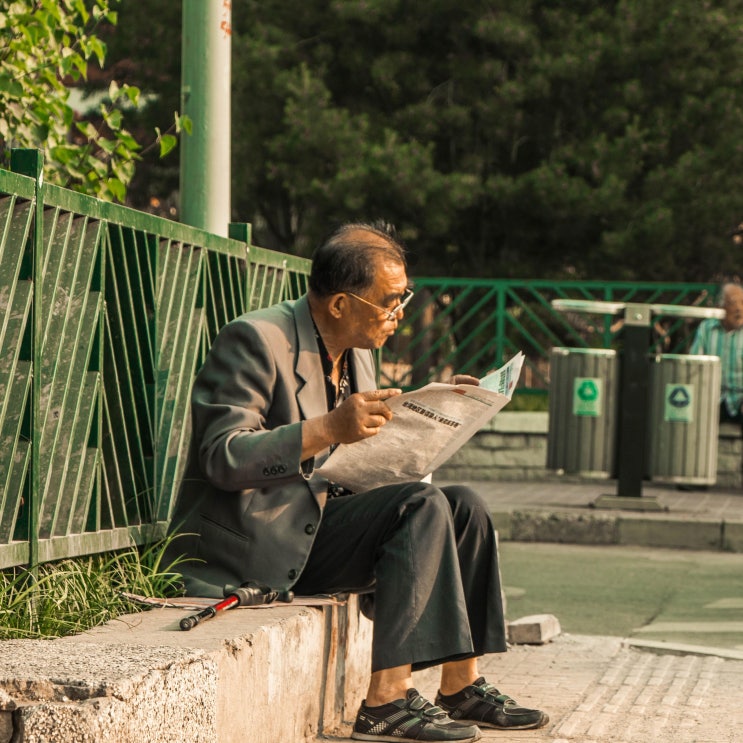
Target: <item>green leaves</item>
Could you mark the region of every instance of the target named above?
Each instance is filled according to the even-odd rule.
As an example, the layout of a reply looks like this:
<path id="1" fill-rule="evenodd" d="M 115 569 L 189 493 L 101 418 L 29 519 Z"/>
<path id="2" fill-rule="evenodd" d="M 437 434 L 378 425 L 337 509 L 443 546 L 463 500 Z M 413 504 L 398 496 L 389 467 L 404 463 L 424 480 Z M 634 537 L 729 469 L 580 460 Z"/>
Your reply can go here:
<path id="1" fill-rule="evenodd" d="M 104 64 L 108 47 L 95 33 L 103 22 L 115 24 L 117 16 L 110 6 L 120 0 L 13 0 L 0 15 L 0 33 L 4 41 L 0 55 L 0 150 L 15 147 L 39 148 L 45 152 L 45 181 L 106 199 L 124 201 L 139 157 L 140 145 L 124 124 L 127 112 L 138 108 L 141 103 L 140 91 L 136 87 L 111 81 L 107 98 L 83 112 L 83 104 L 71 101 L 69 84 L 87 80 L 89 63 Z M 176 146 L 177 138 L 169 133 L 162 137 L 157 131 L 161 154 L 167 154 Z"/>

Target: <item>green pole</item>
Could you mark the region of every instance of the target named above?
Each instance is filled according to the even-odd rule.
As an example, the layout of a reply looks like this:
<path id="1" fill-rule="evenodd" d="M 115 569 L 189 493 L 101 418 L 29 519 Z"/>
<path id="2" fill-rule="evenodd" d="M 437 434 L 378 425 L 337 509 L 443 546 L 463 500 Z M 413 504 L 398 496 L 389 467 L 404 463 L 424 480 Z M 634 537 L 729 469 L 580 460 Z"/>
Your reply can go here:
<path id="1" fill-rule="evenodd" d="M 182 69 L 181 112 L 192 119 L 192 134 L 181 137 L 180 188 L 180 209 L 182 222 L 226 237 L 230 218 L 230 135 L 231 43 L 231 0 L 183 0 L 182 23 Z"/>

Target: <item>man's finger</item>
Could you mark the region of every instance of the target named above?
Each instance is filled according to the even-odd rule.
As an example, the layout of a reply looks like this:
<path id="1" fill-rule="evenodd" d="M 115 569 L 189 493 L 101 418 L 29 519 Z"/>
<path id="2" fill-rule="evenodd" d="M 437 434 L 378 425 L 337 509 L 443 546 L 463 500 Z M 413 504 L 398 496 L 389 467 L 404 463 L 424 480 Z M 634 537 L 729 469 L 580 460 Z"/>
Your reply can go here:
<path id="1" fill-rule="evenodd" d="M 479 386 L 480 382 L 478 378 L 471 375 L 465 374 L 457 374 L 452 377 L 450 383 L 454 385 L 467 384 L 472 385 Z"/>
<path id="2" fill-rule="evenodd" d="M 392 388 L 384 389 L 372 390 L 362 393 L 365 400 L 370 402 L 377 400 L 382 401 L 402 393 L 402 389 Z"/>
<path id="3" fill-rule="evenodd" d="M 391 420 L 393 414 L 389 407 L 383 402 L 379 400 L 379 404 L 375 406 L 370 411 L 373 415 L 381 417 L 386 420 L 384 421 Z"/>

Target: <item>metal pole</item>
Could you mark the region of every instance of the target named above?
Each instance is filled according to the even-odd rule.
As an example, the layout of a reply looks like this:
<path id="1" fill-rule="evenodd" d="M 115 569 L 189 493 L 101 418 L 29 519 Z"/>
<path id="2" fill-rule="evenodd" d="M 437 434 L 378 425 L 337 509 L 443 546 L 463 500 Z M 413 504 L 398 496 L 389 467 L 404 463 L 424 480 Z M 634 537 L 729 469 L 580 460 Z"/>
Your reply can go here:
<path id="1" fill-rule="evenodd" d="M 181 137 L 180 182 L 180 217 L 182 222 L 201 228 L 215 234 L 226 236 L 230 219 L 230 165 L 231 135 L 230 112 L 231 58 L 231 0 L 184 0 L 182 15 L 182 74 L 181 111 L 192 120 L 192 134 Z"/>
<path id="2" fill-rule="evenodd" d="M 645 472 L 646 440 L 649 376 L 648 349 L 651 337 L 650 318 L 650 306 L 628 304 L 625 314 L 625 322 L 622 332 L 624 340 L 621 369 L 621 385 L 618 448 L 618 483 L 617 496 L 622 497 L 641 497 L 643 479 Z"/>

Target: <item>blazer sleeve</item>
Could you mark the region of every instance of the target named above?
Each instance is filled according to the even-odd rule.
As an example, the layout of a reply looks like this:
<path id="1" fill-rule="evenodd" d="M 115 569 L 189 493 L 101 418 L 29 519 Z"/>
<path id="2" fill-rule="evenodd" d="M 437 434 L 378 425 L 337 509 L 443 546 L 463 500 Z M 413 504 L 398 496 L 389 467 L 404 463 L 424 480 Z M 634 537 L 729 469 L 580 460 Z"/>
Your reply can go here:
<path id="1" fill-rule="evenodd" d="M 301 419 L 296 402 L 296 382 L 290 344 L 285 335 L 276 330 L 275 337 L 267 338 L 256 323 L 239 319 L 225 326 L 216 339 L 195 381 L 192 396 L 193 430 L 198 442 L 198 455 L 202 473 L 211 484 L 222 490 L 233 491 L 274 486 L 303 476 L 301 459 Z"/>

